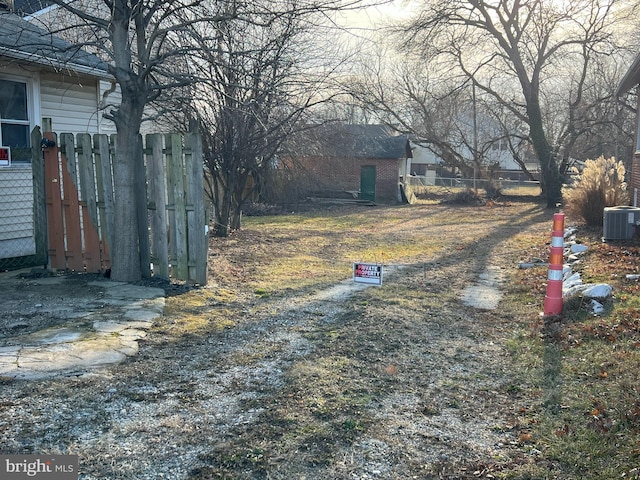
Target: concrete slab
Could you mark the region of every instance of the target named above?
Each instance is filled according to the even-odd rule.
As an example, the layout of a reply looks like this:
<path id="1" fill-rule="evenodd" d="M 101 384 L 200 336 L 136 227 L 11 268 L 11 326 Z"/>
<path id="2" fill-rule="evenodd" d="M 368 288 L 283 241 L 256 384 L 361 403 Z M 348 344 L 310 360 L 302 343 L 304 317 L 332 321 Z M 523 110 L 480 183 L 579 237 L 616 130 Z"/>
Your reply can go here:
<path id="1" fill-rule="evenodd" d="M 0 273 L 0 283 L 5 288 L 0 290 L 0 314 L 2 305 L 9 310 L 0 329 L 0 376 L 22 379 L 38 379 L 61 375 L 79 375 L 96 368 L 121 361 L 138 353 L 138 342 L 164 313 L 164 290 L 155 288 L 97 279 L 93 276 L 69 275 L 22 279 L 13 272 L 12 276 Z M 44 320 L 43 327 L 39 330 L 36 323 Z M 29 319 L 21 319 L 21 315 L 29 315 Z"/>
<path id="2" fill-rule="evenodd" d="M 32 334 L 19 337 L 19 339 L 22 345 L 54 344 L 67 343 L 78 341 L 92 334 L 84 328 L 69 326 L 71 327 L 53 328 L 45 329 Z"/>
<path id="3" fill-rule="evenodd" d="M 128 310 L 124 313 L 124 317 L 126 320 L 142 322 L 152 322 L 161 316 L 161 314 L 154 311 L 147 310 L 141 309 L 137 309 L 133 310 Z"/>
<path id="4" fill-rule="evenodd" d="M 464 289 L 461 295 L 461 299 L 464 304 L 481 310 L 496 310 L 503 295 L 500 288 L 501 283 L 505 280 L 502 271 L 498 268 L 492 267 L 488 267 L 486 271 L 480 274 L 477 281 L 473 284 Z"/>

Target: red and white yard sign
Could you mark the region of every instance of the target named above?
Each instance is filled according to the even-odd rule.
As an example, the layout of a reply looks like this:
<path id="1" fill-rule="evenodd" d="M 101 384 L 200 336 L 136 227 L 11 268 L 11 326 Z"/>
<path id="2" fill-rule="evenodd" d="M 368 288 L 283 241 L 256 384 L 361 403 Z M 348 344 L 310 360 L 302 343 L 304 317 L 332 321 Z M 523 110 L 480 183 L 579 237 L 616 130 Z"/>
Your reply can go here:
<path id="1" fill-rule="evenodd" d="M 354 282 L 378 285 L 382 285 L 383 270 L 381 264 L 353 263 L 353 276 Z"/>
<path id="2" fill-rule="evenodd" d="M 11 162 L 11 158 L 10 147 L 7 147 L 3 146 L 1 147 L 0 148 L 0 167 L 3 167 L 10 166 Z"/>

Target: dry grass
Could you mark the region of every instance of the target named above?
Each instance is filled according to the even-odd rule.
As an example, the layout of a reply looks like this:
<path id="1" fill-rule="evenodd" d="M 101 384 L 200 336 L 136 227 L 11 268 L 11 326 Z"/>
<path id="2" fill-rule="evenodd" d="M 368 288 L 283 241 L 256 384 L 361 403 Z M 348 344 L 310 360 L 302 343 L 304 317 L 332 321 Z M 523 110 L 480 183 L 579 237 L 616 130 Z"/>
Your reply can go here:
<path id="1" fill-rule="evenodd" d="M 165 319 L 148 336 L 136 358 L 93 375 L 31 383 L 5 382 L 0 393 L 0 443 L 5 451 L 26 453 L 47 451 L 80 454 L 82 479 L 301 479 L 328 480 L 362 478 L 398 479 L 537 478 L 634 478 L 640 427 L 637 382 L 640 354 L 638 284 L 624 281 L 624 274 L 639 270 L 637 245 L 601 245 L 595 236 L 582 238 L 592 246 L 582 264 L 585 279 L 614 281 L 617 296 L 606 317 L 587 317 L 581 311 L 567 312 L 561 331 L 551 340 L 540 321 L 546 278 L 546 269 L 517 270 L 518 262 L 547 257 L 552 213 L 534 203 L 512 200 L 481 206 L 444 206 L 426 202 L 415 206 L 349 208 L 292 215 L 248 218 L 244 228 L 227 239 L 211 239 L 209 286 L 169 297 Z M 351 276 L 351 261 L 376 261 L 399 268 L 379 287 L 321 300 L 313 295 Z M 500 309 L 481 312 L 460 303 L 460 292 L 489 267 L 500 266 L 508 279 Z"/>
<path id="2" fill-rule="evenodd" d="M 625 274 L 637 272 L 640 267 L 640 249 L 637 239 L 626 242 L 602 243 L 601 231 L 582 227 L 578 238 L 590 248 L 575 270 L 580 271 L 584 282 L 612 284 L 615 293 L 602 316 L 591 316 L 586 305 L 578 301 L 566 302 L 561 325 L 549 336 L 541 320 L 531 316 L 529 325 L 522 325 L 510 344 L 532 401 L 522 409 L 518 422 L 530 425 L 531 444 L 537 451 L 535 458 L 508 472 L 507 478 L 638 478 L 638 461 L 640 457 L 640 416 L 637 381 L 640 370 L 640 319 L 638 307 L 638 282 L 626 280 Z M 516 301 L 510 304 L 516 306 L 540 297 L 545 286 L 522 270 L 517 276 L 510 291 Z M 530 248 L 533 254 L 538 252 L 539 239 L 532 237 Z"/>

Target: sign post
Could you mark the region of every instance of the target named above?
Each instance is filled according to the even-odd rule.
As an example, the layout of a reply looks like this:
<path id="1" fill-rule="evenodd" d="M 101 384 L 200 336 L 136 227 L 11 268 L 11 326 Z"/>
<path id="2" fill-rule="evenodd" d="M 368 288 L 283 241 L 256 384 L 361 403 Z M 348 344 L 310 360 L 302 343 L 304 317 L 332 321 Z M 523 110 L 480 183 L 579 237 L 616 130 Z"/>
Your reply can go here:
<path id="1" fill-rule="evenodd" d="M 382 264 L 353 263 L 353 280 L 357 283 L 363 283 L 377 285 L 382 285 L 383 271 Z"/>

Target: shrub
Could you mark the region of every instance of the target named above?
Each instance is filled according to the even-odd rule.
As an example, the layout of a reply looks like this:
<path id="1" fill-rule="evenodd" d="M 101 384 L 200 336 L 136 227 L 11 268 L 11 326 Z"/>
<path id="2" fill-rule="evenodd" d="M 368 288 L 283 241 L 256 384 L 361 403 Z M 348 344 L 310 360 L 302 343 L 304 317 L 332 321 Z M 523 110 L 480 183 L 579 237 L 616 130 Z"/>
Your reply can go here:
<path id="1" fill-rule="evenodd" d="M 484 203 L 482 199 L 477 192 L 470 189 L 466 189 L 466 190 L 459 192 L 452 196 L 440 202 L 443 204 L 466 205 L 481 205 Z"/>
<path id="2" fill-rule="evenodd" d="M 624 181 L 625 173 L 625 168 L 622 162 L 617 162 L 613 157 L 606 159 L 602 156 L 595 160 L 586 160 L 584 168 L 572 185 L 563 188 L 563 195 L 566 213 L 576 219 L 582 219 L 589 226 L 603 226 L 603 212 L 605 207 L 628 204 L 629 199 L 626 182 Z"/>

